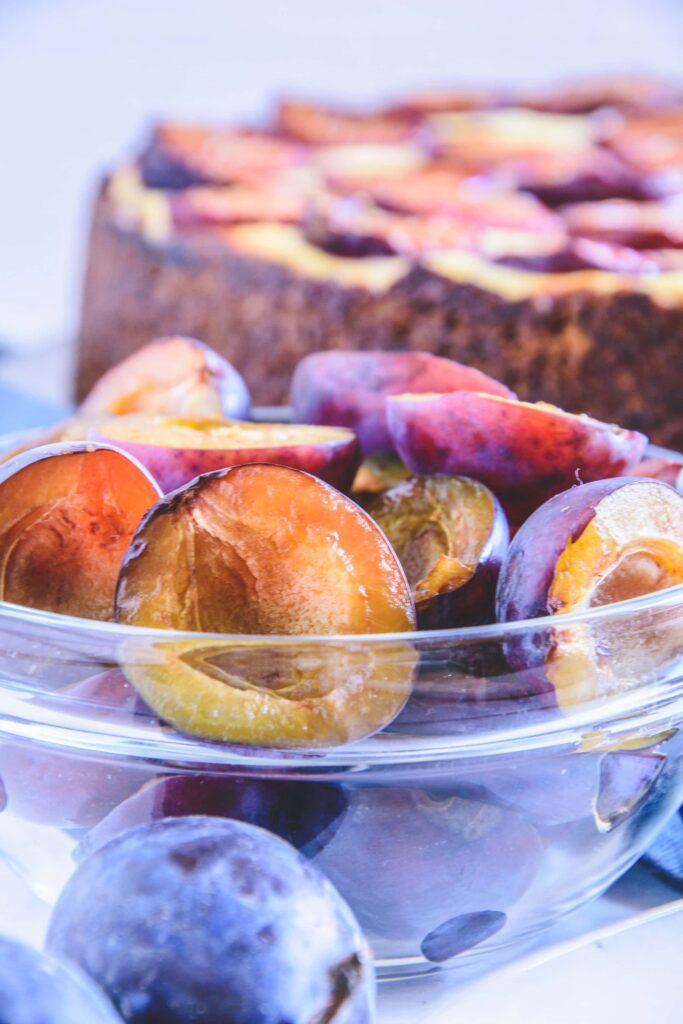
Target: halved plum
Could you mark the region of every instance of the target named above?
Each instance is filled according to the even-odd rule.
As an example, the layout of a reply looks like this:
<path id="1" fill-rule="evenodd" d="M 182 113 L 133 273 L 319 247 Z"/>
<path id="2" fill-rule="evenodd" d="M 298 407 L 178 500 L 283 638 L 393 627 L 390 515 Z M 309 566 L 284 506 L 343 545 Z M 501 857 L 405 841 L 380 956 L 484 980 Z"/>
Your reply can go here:
<path id="1" fill-rule="evenodd" d="M 644 435 L 600 422 L 584 415 L 573 415 L 546 403 L 527 403 L 493 395 L 462 391 L 446 395 L 410 394 L 390 396 L 387 400 L 388 429 L 397 452 L 415 474 L 450 473 L 467 475 L 483 482 L 494 491 L 508 514 L 511 524 L 518 525 L 547 499 L 577 482 L 601 479 L 627 473 L 639 462 L 648 441 Z"/>
<path id="2" fill-rule="evenodd" d="M 255 462 L 271 463 L 305 470 L 342 490 L 349 491 L 360 461 L 359 446 L 355 435 L 347 429 L 271 423 L 262 424 L 223 420 L 192 421 L 167 417 L 131 417 L 118 417 L 96 425 L 89 436 L 120 448 L 131 454 L 147 467 L 165 493 L 175 490 L 202 474 L 232 466 Z"/>
<path id="3" fill-rule="evenodd" d="M 154 504 L 162 492 L 138 461 L 108 446 L 87 444 L 54 444 L 36 448 L 12 458 L 0 467 L 0 599 L 47 611 L 109 621 L 113 616 L 114 591 L 121 560 L 144 513 Z"/>
<path id="4" fill-rule="evenodd" d="M 354 479 L 351 492 L 354 498 L 362 504 L 367 498 L 385 492 L 395 485 L 410 477 L 410 471 L 398 457 L 392 454 L 379 454 L 365 458 L 359 467 Z"/>
<path id="5" fill-rule="evenodd" d="M 200 227 L 246 223 L 258 221 L 296 223 L 302 216 L 304 209 L 304 197 L 289 193 L 279 192 L 271 186 L 255 184 L 224 187 L 195 187 L 171 193 L 169 197 L 170 210 L 174 226 L 180 229 L 190 229 Z"/>
<path id="6" fill-rule="evenodd" d="M 302 148 L 289 141 L 263 133 L 236 130 L 228 127 L 195 125 L 166 121 L 157 125 L 139 161 L 143 181 L 149 188 L 170 189 L 183 189 L 189 186 L 205 184 L 229 184 L 236 181 L 258 180 L 281 169 L 297 165 L 302 159 Z"/>
<path id="7" fill-rule="evenodd" d="M 134 686 L 154 711 L 180 730 L 212 740 L 268 746 L 325 746 L 367 736 L 388 723 L 399 712 L 410 692 L 416 657 L 412 644 L 395 641 L 370 646 L 361 640 L 277 644 L 236 638 L 234 634 L 287 635 L 402 632 L 416 627 L 411 592 L 397 558 L 380 529 L 357 505 L 318 479 L 291 468 L 258 464 L 240 466 L 205 476 L 158 503 L 144 519 L 124 559 L 117 590 L 117 620 L 135 625 L 233 634 L 230 639 L 199 642 L 188 639 L 156 643 L 154 660 L 142 665 L 137 657 L 123 667 Z"/>
<path id="8" fill-rule="evenodd" d="M 363 926 L 381 949 L 388 940 L 392 947 L 417 953 L 420 949 L 427 958 L 440 963 L 477 944 L 506 925 L 506 915 L 529 888 L 539 870 L 546 847 L 534 826 L 518 813 L 495 805 L 484 790 L 475 795 L 460 793 L 456 784 L 445 783 L 443 773 L 424 789 L 364 786 L 349 791 L 349 806 L 335 834 L 314 860 L 347 900 Z M 491 928 L 483 935 L 479 926 L 488 917 Z M 377 865 L 369 881 L 369 865 Z M 444 941 L 436 943 L 438 928 Z"/>
<path id="9" fill-rule="evenodd" d="M 457 476 L 436 475 L 427 477 L 416 476 L 391 488 L 366 505 L 367 511 L 385 532 L 400 560 L 412 589 L 420 629 L 446 628 L 493 621 L 495 587 L 500 566 L 509 542 L 509 532 L 505 515 L 498 501 L 488 488 L 477 481 Z"/>
<path id="10" fill-rule="evenodd" d="M 330 145 L 400 143 L 409 139 L 413 130 L 412 125 L 402 118 L 381 113 L 361 113 L 353 111 L 336 109 L 315 103 L 292 99 L 281 100 L 278 111 L 278 127 L 283 133 L 291 138 L 310 145 Z"/>
<path id="11" fill-rule="evenodd" d="M 365 455 L 395 450 L 386 425 L 386 396 L 403 393 L 409 388 L 413 393 L 432 392 L 476 391 L 510 398 L 514 395 L 506 386 L 478 370 L 453 361 L 422 352 L 352 351 L 326 351 L 309 354 L 298 364 L 292 380 L 291 395 L 294 417 L 297 422 L 345 426 L 355 431 Z"/>
<path id="12" fill-rule="evenodd" d="M 243 418 L 249 414 L 250 396 L 243 378 L 228 362 L 203 343 L 193 338 L 177 336 L 155 339 L 107 371 L 84 400 L 80 412 L 85 416 L 142 413 L 152 415 L 166 415 L 202 419 L 225 417 Z"/>
<path id="13" fill-rule="evenodd" d="M 594 481 L 557 495 L 538 509 L 516 533 L 500 572 L 496 599 L 498 619 L 502 622 L 582 611 L 651 593 L 683 583 L 683 496 L 664 482 L 633 477 Z M 516 663 L 543 664 L 545 675 L 554 687 L 558 704 L 564 707 L 636 685 L 681 648 L 683 629 L 679 616 L 649 613 L 640 619 L 635 612 L 626 619 L 576 623 L 562 627 L 561 617 L 541 640 L 518 645 L 513 652 Z"/>
<path id="14" fill-rule="evenodd" d="M 632 471 L 633 476 L 659 480 L 676 488 L 679 492 L 683 493 L 683 459 L 675 459 L 653 456 L 643 459 Z"/>
<path id="15" fill-rule="evenodd" d="M 637 249 L 655 249 L 683 247 L 683 205 L 678 197 L 668 202 L 638 202 L 621 199 L 599 202 L 578 203 L 563 210 L 563 216 L 570 230 L 574 235 Z"/>

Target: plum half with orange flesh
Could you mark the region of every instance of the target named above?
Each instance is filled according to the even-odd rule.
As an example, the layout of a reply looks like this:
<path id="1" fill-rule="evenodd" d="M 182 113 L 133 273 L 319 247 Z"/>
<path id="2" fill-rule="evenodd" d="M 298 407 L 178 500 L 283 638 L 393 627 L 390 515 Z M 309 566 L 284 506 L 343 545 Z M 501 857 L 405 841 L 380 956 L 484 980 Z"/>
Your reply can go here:
<path id="1" fill-rule="evenodd" d="M 350 489 L 360 461 L 360 453 L 357 439 L 351 431 L 338 428 L 269 423 L 249 423 L 225 420 L 188 420 L 165 417 L 121 416 L 96 425 L 89 436 L 120 448 L 133 455 L 150 471 L 165 493 L 175 490 L 202 474 L 237 465 L 256 462 L 277 464 L 304 470 L 346 492 Z"/>
<path id="2" fill-rule="evenodd" d="M 428 477 L 414 477 L 395 486 L 373 500 L 365 508 L 384 531 L 402 563 L 413 592 L 420 629 L 445 628 L 492 621 L 494 616 L 494 596 L 498 572 L 509 541 L 508 525 L 500 504 L 488 488 L 477 481 L 457 476 L 436 475 Z"/>
<path id="3" fill-rule="evenodd" d="M 387 422 L 397 452 L 414 473 L 450 473 L 466 475 L 481 481 L 491 488 L 500 500 L 512 524 L 518 525 L 547 499 L 575 484 L 627 474 L 639 462 L 648 440 L 640 433 L 603 423 L 584 415 L 573 415 L 546 403 L 527 403 L 493 395 L 461 391 L 446 395 L 406 394 L 387 398 Z"/>
<path id="4" fill-rule="evenodd" d="M 36 448 L 16 456 L 0 467 L 0 599 L 42 610 L 101 620 L 113 619 L 114 593 L 121 560 L 144 513 L 157 501 L 161 492 L 142 466 L 124 453 L 106 446 L 54 444 Z"/>
<path id="5" fill-rule="evenodd" d="M 155 661 L 124 665 L 129 678 L 150 708 L 180 730 L 212 740 L 268 746 L 328 746 L 369 735 L 395 718 L 409 695 L 416 658 L 412 645 L 404 641 L 366 642 L 358 634 L 396 633 L 415 629 L 415 613 L 410 589 L 398 559 L 381 530 L 357 505 L 323 482 L 297 469 L 254 463 L 206 475 L 159 502 L 144 519 L 123 562 L 117 590 L 118 621 L 140 626 L 232 634 L 228 637 L 159 641 Z M 281 638 L 311 635 L 356 635 L 347 641 L 283 643 Z M 262 636 L 278 635 L 270 645 Z"/>
<path id="6" fill-rule="evenodd" d="M 545 675 L 554 688 L 559 706 L 568 706 L 629 688 L 645 678 L 683 646 L 683 626 L 679 617 L 645 611 L 603 621 L 590 619 L 562 625 L 562 613 L 582 612 L 683 584 L 683 496 L 666 483 L 636 477 L 591 482 L 557 495 L 536 511 L 516 534 L 500 572 L 496 599 L 498 620 L 504 622 L 548 616 L 555 617 L 546 641 L 527 651 L 523 643 L 515 655 L 544 662 Z"/>
<path id="7" fill-rule="evenodd" d="M 234 367 L 205 344 L 193 338 L 176 336 L 155 339 L 113 367 L 104 374 L 83 402 L 81 412 L 84 416 L 138 414 L 179 416 L 198 419 L 229 417 L 243 418 L 249 414 L 250 396 L 245 382 Z"/>

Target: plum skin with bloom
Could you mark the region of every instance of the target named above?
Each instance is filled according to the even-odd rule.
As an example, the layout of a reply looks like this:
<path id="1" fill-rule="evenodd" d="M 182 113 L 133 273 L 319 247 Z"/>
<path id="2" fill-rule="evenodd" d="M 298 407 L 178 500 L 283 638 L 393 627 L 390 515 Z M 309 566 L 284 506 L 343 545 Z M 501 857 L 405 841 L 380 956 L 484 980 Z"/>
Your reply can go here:
<path id="1" fill-rule="evenodd" d="M 120 1018 L 99 988 L 71 963 L 66 963 L 0 935 L 0 1018 L 8 1024 L 118 1024 L 122 1023 Z"/>
<path id="2" fill-rule="evenodd" d="M 53 952 L 66 954 L 100 983 L 129 1024 L 204 1024 L 228 1020 L 233 1024 L 252 1024 L 256 1021 L 307 1024 L 317 1019 L 332 1024 L 371 1024 L 374 1004 L 374 972 L 369 949 L 349 908 L 320 872 L 282 840 L 257 827 L 234 821 L 197 816 L 167 819 L 129 831 L 96 852 L 77 868 L 58 900 L 50 923 L 47 945 Z"/>

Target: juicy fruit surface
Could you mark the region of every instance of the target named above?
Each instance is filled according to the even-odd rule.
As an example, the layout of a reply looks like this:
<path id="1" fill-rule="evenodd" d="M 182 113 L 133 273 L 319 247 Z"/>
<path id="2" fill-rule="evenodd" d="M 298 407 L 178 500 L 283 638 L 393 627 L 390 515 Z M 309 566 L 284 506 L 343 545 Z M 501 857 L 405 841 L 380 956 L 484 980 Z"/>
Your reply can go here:
<path id="1" fill-rule="evenodd" d="M 314 478 L 291 469 L 252 464 L 202 478 L 196 484 L 160 502 L 144 520 L 124 560 L 117 591 L 117 619 L 135 625 L 232 634 L 344 634 L 402 632 L 415 628 L 415 613 L 409 587 L 394 552 L 377 526 L 353 502 Z M 314 643 L 270 649 L 264 640 L 215 639 L 157 642 L 155 658 L 140 662 L 133 654 L 124 669 L 138 691 L 159 716 L 181 730 L 215 740 L 271 746 L 326 746 L 370 735 L 397 715 L 410 692 L 416 656 L 410 644 Z"/>
<path id="2" fill-rule="evenodd" d="M 482 484 L 464 477 L 438 475 L 430 477 L 414 477 L 389 489 L 368 504 L 367 510 L 384 531 L 401 561 L 411 586 L 419 617 L 426 619 L 435 602 L 457 592 L 461 598 L 479 571 L 488 573 L 487 583 L 472 600 L 473 607 L 467 610 L 465 600 L 449 609 L 452 625 L 460 625 L 467 621 L 485 621 L 492 612 L 492 602 L 497 570 L 508 543 L 508 530 L 504 515 L 494 495 Z"/>
<path id="3" fill-rule="evenodd" d="M 91 432 L 91 436 L 120 447 L 136 457 L 146 466 L 165 492 L 177 489 L 201 474 L 249 462 L 266 462 L 305 470 L 343 490 L 350 489 L 359 461 L 358 442 L 351 431 L 336 428 L 270 423 L 248 423 L 226 420 L 193 420 L 161 417 L 121 416 L 96 425 Z"/>
<path id="4" fill-rule="evenodd" d="M 157 499 L 160 492 L 142 469 L 122 452 L 93 446 L 56 444 L 33 450 L 3 464 L 0 480 L 0 597 L 6 601 L 48 611 L 104 620 L 113 618 L 114 591 L 120 562 L 143 515 Z"/>
<path id="5" fill-rule="evenodd" d="M 656 585 L 671 586 L 683 580 L 683 497 L 667 484 L 647 479 L 623 478 L 590 483 L 558 495 L 539 509 L 518 532 L 511 544 L 501 572 L 498 588 L 498 617 L 504 621 L 578 610 L 629 598 L 658 589 Z M 624 573 L 620 582 L 611 575 L 633 555 L 650 558 L 660 566 L 656 576 L 644 564 L 640 582 L 645 588 L 639 591 L 637 575 Z"/>
<path id="6" fill-rule="evenodd" d="M 508 621 L 567 612 L 579 612 L 648 594 L 683 583 L 683 497 L 667 484 L 649 479 L 626 478 L 593 482 L 554 497 L 529 518 L 513 540 L 499 578 L 497 597 L 498 620 Z M 683 638 L 675 617 L 670 623 L 644 622 L 634 615 L 629 621 L 582 622 L 564 628 L 559 618 L 554 643 L 532 656 L 544 658 L 546 676 L 554 686 L 560 703 L 566 706 L 639 684 L 675 655 Z"/>
<path id="7" fill-rule="evenodd" d="M 183 337 L 168 337 L 154 340 L 105 373 L 84 401 L 81 408 L 82 415 L 140 413 L 198 418 L 243 417 L 249 413 L 250 399 L 246 384 L 234 367 L 206 345 L 194 339 Z"/>
<path id="8" fill-rule="evenodd" d="M 385 405 L 387 396 L 407 391 L 439 393 L 462 390 L 490 393 L 513 398 L 509 389 L 476 369 L 426 353 L 388 352 L 341 352 L 329 351 L 310 354 L 299 363 L 292 380 L 291 393 L 294 419 L 301 422 L 345 426 L 355 430 L 365 455 L 377 452 L 392 452 L 394 447 L 387 429 Z"/>
<path id="9" fill-rule="evenodd" d="M 576 416 L 544 403 L 524 403 L 489 395 L 461 393 L 423 396 L 407 394 L 388 398 L 387 410 L 389 430 L 399 455 L 415 473 L 461 473 L 486 483 L 497 495 L 514 523 L 518 524 L 547 499 L 574 484 L 625 474 L 637 464 L 648 441 L 642 434 L 599 422 L 586 416 Z"/>
<path id="10" fill-rule="evenodd" d="M 332 1024 L 370 1024 L 374 1010 L 374 977 L 371 956 L 352 913 L 327 880 L 287 844 L 263 830 L 241 823 L 198 816 L 162 821 L 133 830 L 98 851 L 77 869 L 58 901 L 49 930 L 48 948 L 68 955 L 103 986 L 125 1019 L 136 1024 L 185 1024 L 230 1020 L 232 1024 L 251 1024 L 255 1021 L 307 1024 L 317 1019 Z"/>
<path id="11" fill-rule="evenodd" d="M 100 990 L 88 978 L 75 968 L 6 938 L 0 937 L 0 1019 L 8 1024 L 99 1024 L 121 1024 L 121 1019 Z"/>
<path id="12" fill-rule="evenodd" d="M 249 464 L 215 474 L 157 504 L 142 523 L 124 560 L 117 590 L 117 614 L 119 621 L 136 625 L 222 633 L 278 634 L 296 635 L 311 634 L 401 632 L 415 627 L 411 595 L 397 559 L 381 531 L 355 504 L 317 479 L 289 468 Z"/>

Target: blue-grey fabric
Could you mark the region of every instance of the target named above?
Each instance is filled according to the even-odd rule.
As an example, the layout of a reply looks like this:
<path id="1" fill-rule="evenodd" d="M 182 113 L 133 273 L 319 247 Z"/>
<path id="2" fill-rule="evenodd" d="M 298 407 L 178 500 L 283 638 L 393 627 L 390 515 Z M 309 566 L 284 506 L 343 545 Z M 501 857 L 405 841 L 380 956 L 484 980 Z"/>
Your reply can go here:
<path id="1" fill-rule="evenodd" d="M 646 863 L 658 874 L 665 878 L 668 882 L 683 892 L 683 808 L 681 808 L 661 834 L 656 839 L 645 856 Z"/>
<path id="2" fill-rule="evenodd" d="M 28 429 L 42 427 L 58 421 L 68 415 L 70 410 L 66 404 L 62 405 L 45 401 L 26 394 L 0 381 L 0 434 L 6 434 Z"/>

